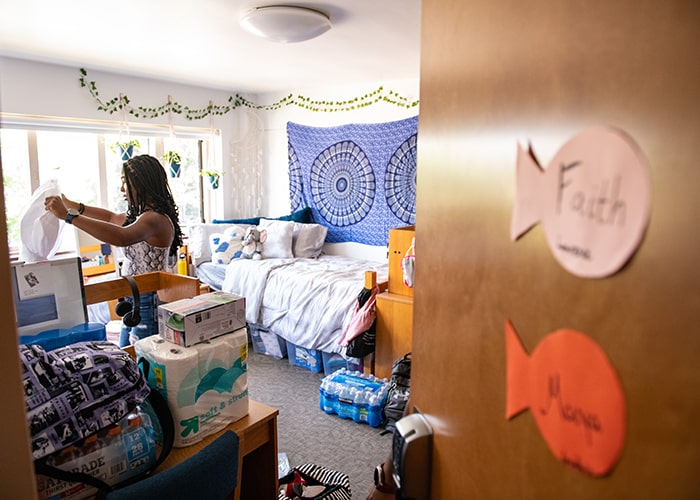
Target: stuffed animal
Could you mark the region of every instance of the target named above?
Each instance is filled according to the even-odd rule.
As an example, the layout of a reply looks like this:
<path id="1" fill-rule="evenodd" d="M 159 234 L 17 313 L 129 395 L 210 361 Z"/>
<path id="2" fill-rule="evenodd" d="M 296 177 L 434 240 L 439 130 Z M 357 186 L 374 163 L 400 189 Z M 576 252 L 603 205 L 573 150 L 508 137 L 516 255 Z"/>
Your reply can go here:
<path id="1" fill-rule="evenodd" d="M 254 260 L 258 260 L 262 259 L 261 253 L 263 244 L 266 240 L 267 236 L 267 230 L 258 230 L 256 226 L 250 226 L 246 231 L 243 239 L 242 258 L 246 258 Z"/>

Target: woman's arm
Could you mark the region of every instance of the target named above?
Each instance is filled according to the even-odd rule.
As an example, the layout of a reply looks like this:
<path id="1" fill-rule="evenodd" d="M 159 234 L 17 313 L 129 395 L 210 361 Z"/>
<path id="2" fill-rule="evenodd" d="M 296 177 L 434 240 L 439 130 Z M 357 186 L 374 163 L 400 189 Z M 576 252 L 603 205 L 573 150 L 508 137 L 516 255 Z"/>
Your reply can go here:
<path id="1" fill-rule="evenodd" d="M 155 246 L 165 247 L 170 245 L 172 238 L 172 227 L 167 216 L 154 212 L 146 212 L 140 216 L 131 224 L 124 226 L 111 222 L 90 217 L 87 208 L 82 215 L 75 216 L 72 220 L 72 224 L 102 242 L 122 247 L 134 244 L 142 241 L 146 241 Z M 62 220 L 66 219 L 67 209 L 60 196 L 46 197 L 45 203 L 46 209 L 50 211 L 58 218 Z"/>
<path id="2" fill-rule="evenodd" d="M 113 223 L 121 226 L 124 222 L 126 215 L 122 213 L 116 213 L 103 208 L 83 205 L 83 212 L 80 214 L 90 218 Z M 69 199 L 64 195 L 62 195 L 62 199 L 63 203 L 66 208 L 72 208 L 79 210 L 81 206 L 81 203 Z"/>

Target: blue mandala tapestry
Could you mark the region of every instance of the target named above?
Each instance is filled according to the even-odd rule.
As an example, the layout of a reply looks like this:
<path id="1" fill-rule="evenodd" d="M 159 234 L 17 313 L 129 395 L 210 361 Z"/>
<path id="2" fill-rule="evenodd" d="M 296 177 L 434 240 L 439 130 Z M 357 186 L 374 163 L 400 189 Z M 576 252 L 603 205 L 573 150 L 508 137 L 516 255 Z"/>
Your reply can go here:
<path id="1" fill-rule="evenodd" d="M 414 224 L 416 208 L 417 134 L 418 116 L 403 120 L 374 124 L 352 124 L 323 128 L 306 126 L 291 122 L 287 123 L 290 194 L 292 212 L 309 206 L 317 222 L 328 226 L 327 242 L 355 242 L 372 245 L 387 245 L 389 229 Z"/>

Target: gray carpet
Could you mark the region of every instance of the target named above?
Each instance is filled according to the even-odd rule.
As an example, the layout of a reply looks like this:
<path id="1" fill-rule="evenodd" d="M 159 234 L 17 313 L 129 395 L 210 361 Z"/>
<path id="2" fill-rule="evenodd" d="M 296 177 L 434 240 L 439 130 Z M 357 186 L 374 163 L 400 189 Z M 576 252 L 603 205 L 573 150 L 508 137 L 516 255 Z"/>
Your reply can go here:
<path id="1" fill-rule="evenodd" d="M 312 463 L 345 473 L 349 476 L 353 499 L 364 499 L 373 482 L 374 467 L 387 458 L 391 447 L 391 434 L 380 435 L 384 428 L 375 428 L 327 413 L 319 408 L 319 386 L 324 373 L 314 373 L 301 367 L 290 365 L 288 359 L 277 360 L 273 357 L 253 352 L 252 346 L 249 346 L 248 380 L 250 398 L 262 402 L 279 410 L 278 423 L 278 452 L 286 454 L 291 467 Z"/>

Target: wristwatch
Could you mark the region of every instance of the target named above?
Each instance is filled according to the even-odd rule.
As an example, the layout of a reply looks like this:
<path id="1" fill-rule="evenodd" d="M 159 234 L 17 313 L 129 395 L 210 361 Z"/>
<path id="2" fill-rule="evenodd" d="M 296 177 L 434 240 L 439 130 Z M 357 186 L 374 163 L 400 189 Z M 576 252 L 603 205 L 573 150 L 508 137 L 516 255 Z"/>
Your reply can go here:
<path id="1" fill-rule="evenodd" d="M 387 483 L 387 479 L 383 468 L 384 464 L 384 463 L 377 465 L 374 472 L 374 479 L 375 489 L 380 492 L 385 493 L 394 493 L 393 479 L 389 478 L 390 483 Z"/>
<path id="2" fill-rule="evenodd" d="M 67 209 L 67 214 L 65 219 L 65 223 L 72 224 L 73 217 L 74 218 L 80 215 L 80 213 L 77 209 L 71 208 Z"/>

